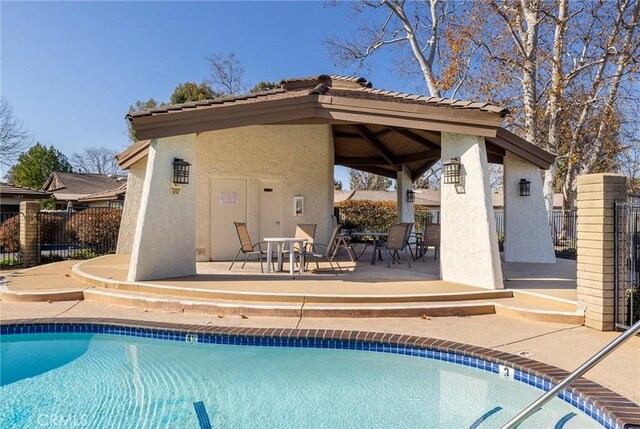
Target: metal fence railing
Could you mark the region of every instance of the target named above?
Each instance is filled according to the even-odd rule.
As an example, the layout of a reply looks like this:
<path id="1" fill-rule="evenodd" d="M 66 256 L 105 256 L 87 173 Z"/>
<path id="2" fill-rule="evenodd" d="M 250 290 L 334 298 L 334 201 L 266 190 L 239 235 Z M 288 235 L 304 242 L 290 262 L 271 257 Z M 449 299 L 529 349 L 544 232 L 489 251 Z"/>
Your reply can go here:
<path id="1" fill-rule="evenodd" d="M 94 207 L 76 211 L 41 211 L 38 215 L 38 224 L 40 244 L 41 262 L 48 262 L 66 259 L 84 259 L 115 252 L 122 213 L 121 208 Z"/>
<path id="2" fill-rule="evenodd" d="M 627 329 L 640 319 L 640 199 L 631 198 L 626 202 L 614 202 L 614 258 L 615 262 L 614 267 L 614 319 L 617 328 Z"/>
<path id="3" fill-rule="evenodd" d="M 20 212 L 4 212 L 0 214 L 0 269 L 8 269 L 20 267 L 22 264 L 22 256 L 20 250 L 20 244 L 19 240 L 20 234 Z"/>

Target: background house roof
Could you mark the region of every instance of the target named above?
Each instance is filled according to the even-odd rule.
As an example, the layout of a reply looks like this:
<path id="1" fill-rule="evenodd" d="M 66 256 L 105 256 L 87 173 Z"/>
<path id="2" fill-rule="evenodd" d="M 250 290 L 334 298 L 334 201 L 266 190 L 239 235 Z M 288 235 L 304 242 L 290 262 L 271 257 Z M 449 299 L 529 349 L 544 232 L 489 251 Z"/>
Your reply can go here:
<path id="1" fill-rule="evenodd" d="M 23 187 L 12 184 L 0 182 L 0 194 L 3 197 L 9 197 L 20 196 L 27 197 L 33 199 L 45 199 L 50 197 L 51 193 L 47 192 L 26 187 Z"/>
<path id="2" fill-rule="evenodd" d="M 334 193 L 334 204 L 349 200 L 357 201 L 359 200 L 382 201 L 387 201 L 396 202 L 397 198 L 397 191 L 369 191 L 365 190 L 349 191 L 336 191 Z M 415 204 L 429 207 L 440 208 L 440 190 L 432 189 L 417 189 L 415 192 Z M 502 191 L 497 191 L 492 193 L 493 208 L 504 208 L 504 196 Z M 554 194 L 553 205 L 555 209 L 562 209 L 563 195 L 559 193 Z"/>
<path id="3" fill-rule="evenodd" d="M 126 176 L 114 176 L 97 174 L 71 173 L 53 172 L 43 186 L 42 190 L 51 192 L 57 200 L 75 201 L 84 196 L 96 193 L 114 190 L 120 187 L 126 180 Z"/>

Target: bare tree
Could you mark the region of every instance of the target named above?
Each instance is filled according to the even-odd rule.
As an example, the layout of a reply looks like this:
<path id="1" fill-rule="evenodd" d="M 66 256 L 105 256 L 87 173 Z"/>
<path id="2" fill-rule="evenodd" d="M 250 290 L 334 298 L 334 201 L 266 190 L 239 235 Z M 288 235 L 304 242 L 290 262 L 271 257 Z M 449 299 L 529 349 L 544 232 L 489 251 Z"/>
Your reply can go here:
<path id="1" fill-rule="evenodd" d="M 440 161 L 427 170 L 421 177 L 414 181 L 413 186 L 412 184 L 413 189 L 440 189 L 441 165 Z"/>
<path id="2" fill-rule="evenodd" d="M 11 106 L 6 98 L 2 97 L 0 100 L 0 152 L 2 155 L 0 158 L 0 164 L 8 167 L 14 164 L 20 154 L 26 150 L 33 142 L 32 136 L 26 128 L 21 120 L 15 117 Z"/>
<path id="3" fill-rule="evenodd" d="M 207 82 L 211 84 L 215 92 L 227 95 L 235 95 L 248 92 L 248 87 L 244 80 L 244 69 L 240 61 L 233 53 L 226 55 L 215 53 L 206 58 L 210 65 L 211 75 Z"/>
<path id="4" fill-rule="evenodd" d="M 392 185 L 392 180 L 386 177 L 354 169 L 349 169 L 350 187 L 351 190 L 386 190 Z"/>
<path id="5" fill-rule="evenodd" d="M 441 96 L 441 84 L 438 76 L 441 71 L 438 65 L 438 59 L 441 36 L 441 25 L 448 15 L 453 13 L 453 9 L 448 6 L 455 3 L 441 0 L 429 0 L 425 2 L 407 2 L 403 0 L 365 0 L 353 4 L 356 18 L 361 22 L 368 11 L 372 19 L 361 24 L 359 37 L 346 40 L 334 36 L 325 40 L 325 44 L 329 50 L 331 57 L 341 64 L 348 66 L 355 65 L 358 70 L 363 66 L 365 61 L 382 48 L 392 46 L 397 47 L 401 56 L 408 50 L 408 54 L 399 62 L 397 68 L 405 74 L 409 70 L 417 70 L 422 77 L 431 96 Z"/>
<path id="6" fill-rule="evenodd" d="M 82 173 L 88 173 L 110 175 L 115 175 L 124 174 L 117 164 L 115 159 L 116 151 L 105 147 L 94 147 L 85 149 L 83 152 L 73 154 L 70 160 L 75 171 Z"/>

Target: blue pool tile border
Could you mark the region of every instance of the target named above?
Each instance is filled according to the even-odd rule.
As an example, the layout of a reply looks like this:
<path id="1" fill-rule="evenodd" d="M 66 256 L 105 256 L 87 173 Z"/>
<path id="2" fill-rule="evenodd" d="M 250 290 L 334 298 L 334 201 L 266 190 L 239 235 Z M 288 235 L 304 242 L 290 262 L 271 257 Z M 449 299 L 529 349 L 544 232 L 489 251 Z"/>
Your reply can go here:
<path id="1" fill-rule="evenodd" d="M 59 333 L 103 334 L 138 337 L 181 342 L 195 342 L 209 344 L 273 347 L 313 348 L 354 350 L 396 354 L 437 360 L 466 366 L 498 374 L 501 364 L 513 369 L 513 379 L 545 391 L 552 389 L 559 380 L 553 377 L 563 379 L 568 373 L 560 369 L 525 358 L 485 348 L 442 340 L 413 336 L 351 331 L 282 329 L 262 328 L 234 328 L 210 326 L 188 325 L 120 320 L 90 319 L 35 320 L 0 321 L 0 335 Z M 606 428 L 611 429 L 640 427 L 640 407 L 627 399 L 591 381 L 579 379 L 580 386 L 564 390 L 558 397 L 587 415 Z M 598 396 L 590 395 L 589 391 L 598 391 L 618 408 L 622 405 L 624 417 L 617 417 Z"/>

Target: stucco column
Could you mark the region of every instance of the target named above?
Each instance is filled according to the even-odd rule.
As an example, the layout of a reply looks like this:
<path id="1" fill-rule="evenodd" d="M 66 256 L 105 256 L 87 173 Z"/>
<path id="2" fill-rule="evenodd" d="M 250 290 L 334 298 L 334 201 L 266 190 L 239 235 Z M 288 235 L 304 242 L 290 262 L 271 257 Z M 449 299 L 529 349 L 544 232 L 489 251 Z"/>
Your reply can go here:
<path id="1" fill-rule="evenodd" d="M 547 263 L 556 263 L 555 255 L 544 197 L 540 168 L 511 153 L 507 152 L 504 158 L 504 184 L 503 188 L 504 196 L 505 230 L 504 253 L 504 260 L 510 262 Z M 520 196 L 520 179 L 525 179 L 530 182 L 530 196 Z"/>
<path id="2" fill-rule="evenodd" d="M 441 240 L 440 271 L 442 280 L 465 284 L 490 289 L 500 289 L 504 288 L 491 196 L 489 172 L 484 137 L 463 135 L 443 132 L 441 145 L 442 149 L 442 161 L 446 162 L 455 157 L 459 158 L 461 163 L 462 182 L 457 185 L 444 183 L 444 176 L 441 188 Z"/>
<path id="3" fill-rule="evenodd" d="M 196 273 L 195 256 L 195 189 L 196 165 L 195 152 L 196 138 L 194 134 L 152 140 L 150 144 L 146 169 L 138 213 L 128 276 L 128 281 L 135 281 L 192 275 Z M 190 183 L 179 185 L 179 189 L 173 185 L 173 158 L 181 158 L 192 164 L 190 170 Z"/>
<path id="4" fill-rule="evenodd" d="M 128 172 L 126 193 L 118 238 L 117 249 L 116 254 L 130 255 L 132 252 L 133 243 L 142 194 L 147 163 L 148 159 L 145 157 L 131 166 Z"/>
<path id="5" fill-rule="evenodd" d="M 20 204 L 20 213 L 19 217 L 20 227 L 19 241 L 23 267 L 31 267 L 39 264 L 40 260 L 40 254 L 38 226 L 38 214 L 40 211 L 40 202 L 32 201 L 22 201 Z"/>
<path id="6" fill-rule="evenodd" d="M 577 300 L 585 306 L 585 325 L 599 330 L 606 331 L 614 330 L 614 266 L 616 262 L 614 258 L 614 201 L 624 201 L 627 197 L 626 179 L 623 175 L 608 174 L 594 174 L 579 176 L 577 182 Z"/>
<path id="7" fill-rule="evenodd" d="M 403 164 L 401 169 L 397 173 L 397 200 L 398 222 L 413 223 L 415 222 L 414 211 L 414 203 L 407 202 L 407 191 L 412 189 L 412 184 L 411 171 Z"/>

